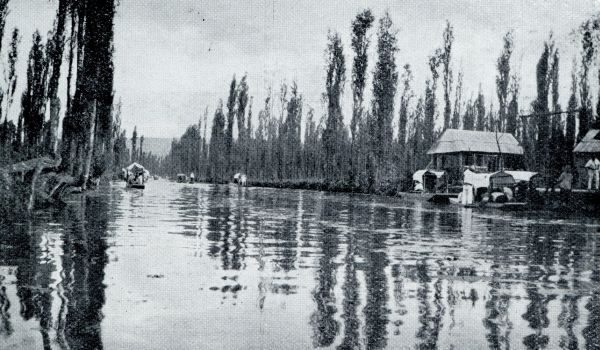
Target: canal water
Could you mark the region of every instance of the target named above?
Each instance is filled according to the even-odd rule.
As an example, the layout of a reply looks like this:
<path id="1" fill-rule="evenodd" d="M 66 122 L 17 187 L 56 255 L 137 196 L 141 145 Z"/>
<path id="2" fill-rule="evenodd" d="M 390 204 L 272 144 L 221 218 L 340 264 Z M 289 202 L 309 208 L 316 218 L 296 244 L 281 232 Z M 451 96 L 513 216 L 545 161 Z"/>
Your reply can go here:
<path id="1" fill-rule="evenodd" d="M 174 183 L 160 180 L 150 182 L 144 191 L 125 189 L 123 183 L 116 183 L 88 196 L 75 199 L 64 207 L 38 212 L 33 219 L 3 225 L 0 230 L 0 349 L 437 349 L 577 349 L 597 349 L 600 345 L 600 220 L 542 215 L 510 215 L 382 197 L 306 191 Z"/>

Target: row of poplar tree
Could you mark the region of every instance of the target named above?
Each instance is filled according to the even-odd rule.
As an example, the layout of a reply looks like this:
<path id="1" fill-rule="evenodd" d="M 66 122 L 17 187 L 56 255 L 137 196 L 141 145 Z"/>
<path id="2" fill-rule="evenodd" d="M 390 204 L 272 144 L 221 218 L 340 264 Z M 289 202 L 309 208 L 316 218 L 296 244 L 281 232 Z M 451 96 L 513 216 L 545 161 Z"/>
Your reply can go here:
<path id="1" fill-rule="evenodd" d="M 26 87 L 22 94 L 20 110 L 17 121 L 9 120 L 8 116 L 16 90 L 18 76 L 15 68 L 18 58 L 18 47 L 22 38 L 18 28 L 13 29 L 11 43 L 8 54 L 8 64 L 6 84 L 0 91 L 0 104 L 2 120 L 0 124 L 0 161 L 4 164 L 45 156 L 61 157 L 62 161 L 60 167 L 63 173 L 82 179 L 98 176 L 107 170 L 122 166 L 129 158 L 126 145 L 122 141 L 124 134 L 120 129 L 120 108 L 113 108 L 113 80 L 114 76 L 113 51 L 115 0 L 59 0 L 53 28 L 45 40 L 37 30 L 32 36 L 32 45 L 27 59 Z M 10 12 L 8 0 L 0 0 L 0 43 L 4 32 L 6 19 Z M 61 78 L 61 66 L 66 58 L 68 62 L 66 81 L 66 96 L 63 104 L 58 95 Z M 65 108 L 62 125 L 62 137 L 59 136 L 61 106 Z"/>
<path id="2" fill-rule="evenodd" d="M 510 68 L 514 46 L 512 30 L 505 34 L 497 62 L 496 89 L 498 106 L 487 105 L 480 86 L 478 94 L 465 99 L 462 69 L 455 75 L 452 60 L 454 29 L 448 22 L 442 36 L 442 44 L 428 59 L 430 74 L 425 83 L 424 93 L 418 97 L 413 89 L 413 74 L 409 64 L 398 67 L 396 57 L 398 52 L 397 33 L 387 12 L 379 20 L 376 38 L 376 57 L 372 79 L 372 99 L 369 104 L 364 99 L 369 65 L 367 52 L 370 45 L 370 31 L 376 19 L 369 9 L 357 14 L 352 23 L 351 47 L 353 52 L 352 70 L 347 74 L 344 47 L 339 33 L 329 32 L 326 53 L 325 91 L 322 96 L 324 108 L 322 118 L 316 118 L 313 108 L 306 108 L 296 83 L 282 84 L 276 97 L 270 92 L 262 104 L 257 120 L 252 117 L 252 103 L 246 76 L 238 81 L 233 77 L 225 105 L 220 100 L 214 115 L 210 135 L 207 135 L 207 109 L 197 124 L 190 126 L 180 139 L 173 140 L 170 154 L 162 162 L 162 173 L 193 172 L 209 181 L 220 182 L 229 180 L 235 172 L 247 173 L 250 181 L 266 183 L 310 181 L 360 190 L 371 191 L 407 183 L 411 173 L 428 165 L 427 151 L 442 131 L 448 128 L 507 132 L 515 135 L 525 148 L 527 168 L 549 174 L 557 173 L 563 165 L 573 163 L 572 150 L 577 138 L 581 138 L 598 118 L 592 111 L 589 77 L 598 50 L 600 21 L 596 16 L 580 25 L 581 59 L 573 62 L 571 93 L 566 114 L 551 114 L 563 111 L 559 103 L 559 70 L 560 54 L 552 35 L 544 42 L 542 53 L 536 66 L 537 98 L 531 103 L 531 116 L 520 115 L 519 98 L 520 76 Z M 341 98 L 349 77 L 352 96 L 352 113 L 349 126 L 344 124 Z M 441 88 L 443 107 L 438 107 L 438 88 Z"/>

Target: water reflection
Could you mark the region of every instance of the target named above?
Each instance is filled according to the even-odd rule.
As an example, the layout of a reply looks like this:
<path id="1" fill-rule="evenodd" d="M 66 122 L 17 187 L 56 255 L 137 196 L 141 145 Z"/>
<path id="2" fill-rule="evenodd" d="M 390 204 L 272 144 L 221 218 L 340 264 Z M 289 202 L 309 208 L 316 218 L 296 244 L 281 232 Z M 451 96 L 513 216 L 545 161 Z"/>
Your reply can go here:
<path id="1" fill-rule="evenodd" d="M 67 214 L 67 229 L 63 236 L 63 266 L 62 275 L 65 276 L 62 285 L 64 289 L 63 297 L 66 301 L 66 309 L 64 313 L 64 332 L 65 342 L 72 349 L 103 349 L 100 325 L 103 319 L 102 308 L 105 302 L 104 268 L 108 262 L 106 237 L 109 214 L 109 203 L 101 198 L 87 197 L 85 201 L 72 212 Z"/>
<path id="2" fill-rule="evenodd" d="M 424 202 L 317 192 L 248 188 L 151 182 L 145 191 L 127 191 L 116 185 L 99 194 L 81 198 L 61 208 L 40 212 L 36 217 L 6 224 L 0 231 L 0 348 L 34 349 L 169 348 L 275 348 L 382 349 L 386 348 L 595 349 L 600 343 L 600 247 L 597 221 L 569 219 L 511 216 L 430 205 Z"/>
<path id="3" fill-rule="evenodd" d="M 49 218 L 34 218 L 25 222 L 3 227 L 2 234 L 2 264 L 9 267 L 7 275 L 2 275 L 2 280 L 9 280 L 14 272 L 14 285 L 18 302 L 14 303 L 9 299 L 11 285 L 2 285 L 0 296 L 2 327 L 4 336 L 9 336 L 15 332 L 11 322 L 20 322 L 11 316 L 11 306 L 17 304 L 22 321 L 28 323 L 35 322 L 40 335 L 39 348 L 48 349 L 56 347 L 63 349 L 103 349 L 100 328 L 102 317 L 101 309 L 104 304 L 104 269 L 107 262 L 105 235 L 109 218 L 109 202 L 101 198 L 87 197 L 75 205 L 69 205 L 60 213 L 63 233 L 48 232 L 44 220 Z"/>
<path id="4" fill-rule="evenodd" d="M 335 304 L 334 290 L 336 283 L 336 266 L 334 260 L 338 254 L 339 232 L 332 228 L 324 228 L 322 232 L 317 238 L 320 247 L 321 255 L 318 262 L 317 275 L 317 285 L 313 293 L 313 297 L 316 305 L 316 309 L 312 315 L 310 322 L 313 328 L 313 345 L 316 347 L 324 347 L 332 345 L 339 331 L 340 325 L 333 317 L 337 311 Z"/>
<path id="5" fill-rule="evenodd" d="M 342 318 L 344 322 L 344 327 L 343 340 L 337 349 L 344 350 L 356 349 L 360 348 L 359 332 L 360 322 L 358 318 L 359 296 L 359 283 L 357 273 L 357 265 L 356 258 L 358 254 L 357 240 L 355 231 L 347 233 L 347 241 L 346 254 L 344 258 L 344 263 L 343 302 L 343 311 Z M 356 205 L 350 204 L 348 210 L 348 226 L 353 228 L 356 223 Z"/>

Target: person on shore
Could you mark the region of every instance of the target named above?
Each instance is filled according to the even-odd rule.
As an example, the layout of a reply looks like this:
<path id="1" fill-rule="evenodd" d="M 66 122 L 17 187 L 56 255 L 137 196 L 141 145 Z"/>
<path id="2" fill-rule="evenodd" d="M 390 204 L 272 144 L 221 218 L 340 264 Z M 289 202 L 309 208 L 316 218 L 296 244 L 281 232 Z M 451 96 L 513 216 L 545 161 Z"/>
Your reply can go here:
<path id="1" fill-rule="evenodd" d="M 563 170 L 557 182 L 560 189 L 560 195 L 562 203 L 568 203 L 569 201 L 572 188 L 573 177 L 570 166 L 566 165 Z"/>
<path id="2" fill-rule="evenodd" d="M 596 171 L 596 166 L 595 162 L 591 157 L 585 165 L 586 170 L 587 168 L 587 172 L 588 182 L 587 189 L 590 190 L 592 189 L 592 184 L 595 177 Z"/>

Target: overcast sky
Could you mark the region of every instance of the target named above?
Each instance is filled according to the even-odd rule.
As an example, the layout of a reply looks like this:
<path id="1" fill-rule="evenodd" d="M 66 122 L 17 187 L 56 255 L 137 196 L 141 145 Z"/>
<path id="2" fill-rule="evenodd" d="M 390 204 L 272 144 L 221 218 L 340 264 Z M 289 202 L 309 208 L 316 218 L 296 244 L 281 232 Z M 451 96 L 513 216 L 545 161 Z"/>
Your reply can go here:
<path id="1" fill-rule="evenodd" d="M 421 95 L 428 75 L 427 58 L 441 43 L 446 20 L 453 24 L 455 38 L 452 61 L 456 73 L 462 66 L 467 97 L 477 92 L 480 83 L 486 98 L 495 97 L 495 62 L 501 51 L 503 35 L 510 29 L 514 29 L 515 47 L 512 64 L 522 77 L 521 107 L 527 109 L 535 94 L 535 66 L 550 31 L 554 33 L 561 56 L 561 103 L 566 106 L 573 57 L 578 52 L 570 34 L 582 21 L 600 10 L 600 0 L 550 0 L 436 1 L 415 0 L 377 1 L 307 1 L 255 0 L 251 1 L 185 0 L 120 0 L 115 27 L 115 95 L 123 104 L 123 126 L 130 132 L 136 124 L 139 132 L 149 137 L 179 137 L 188 125 L 197 121 L 207 105 L 212 114 L 219 98 L 226 99 L 231 78 L 235 74 L 240 77 L 247 72 L 256 117 L 270 85 L 277 92 L 280 82 L 296 80 L 306 103 L 314 108 L 318 116 L 322 114 L 320 98 L 324 88 L 324 52 L 328 29 L 340 32 L 344 41 L 348 76 L 351 70 L 350 23 L 359 10 L 370 6 L 377 19 L 388 9 L 398 34 L 397 66 L 409 63 L 415 75 L 414 90 Z M 23 35 L 19 76 L 19 95 L 24 85 L 26 56 L 31 44 L 31 35 L 36 28 L 45 36 L 53 22 L 58 1 L 38 0 L 11 0 L 1 60 L 6 61 L 7 45 L 13 26 L 19 27 Z M 375 27 L 371 32 L 373 43 L 370 51 L 369 78 L 374 65 Z M 346 117 L 348 119 L 351 95 L 348 82 L 345 95 Z M 10 111 L 13 118 L 18 113 L 18 100 Z"/>

